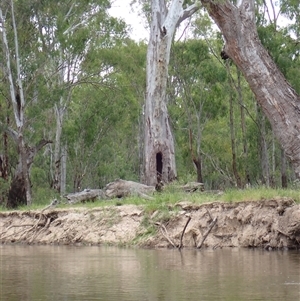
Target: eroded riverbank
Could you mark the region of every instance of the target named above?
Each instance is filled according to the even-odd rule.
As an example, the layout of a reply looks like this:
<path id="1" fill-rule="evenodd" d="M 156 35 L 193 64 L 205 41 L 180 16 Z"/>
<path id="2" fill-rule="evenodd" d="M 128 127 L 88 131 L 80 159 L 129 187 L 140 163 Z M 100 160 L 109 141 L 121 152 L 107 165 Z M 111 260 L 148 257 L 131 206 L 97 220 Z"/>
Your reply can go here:
<path id="1" fill-rule="evenodd" d="M 70 208 L 64 209 L 56 208 L 43 211 L 13 211 L 0 213 L 0 243 L 56 244 L 74 244 L 97 245 L 105 244 L 116 245 L 137 245 L 141 247 L 176 247 L 180 245 L 191 248 L 200 247 L 220 248 L 229 247 L 257 247 L 269 249 L 294 249 L 300 247 L 300 205 L 295 203 L 292 199 L 282 198 L 251 202 L 225 203 L 217 202 L 198 205 L 188 202 L 181 202 L 169 208 L 169 212 L 146 212 L 143 206 L 127 205 L 102 207 L 90 209 L 82 208 Z"/>

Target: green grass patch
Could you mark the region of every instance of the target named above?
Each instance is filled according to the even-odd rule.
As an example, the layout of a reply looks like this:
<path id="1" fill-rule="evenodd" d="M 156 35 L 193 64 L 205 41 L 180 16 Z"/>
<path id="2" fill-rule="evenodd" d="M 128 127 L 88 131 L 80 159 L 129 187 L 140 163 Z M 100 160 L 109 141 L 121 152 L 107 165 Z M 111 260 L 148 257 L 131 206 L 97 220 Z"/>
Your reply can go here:
<path id="1" fill-rule="evenodd" d="M 72 204 L 66 204 L 64 198 L 61 199 L 56 193 L 50 191 L 40 190 L 35 192 L 32 206 L 23 206 L 17 209 L 20 210 L 29 210 L 42 209 L 48 205 L 55 197 L 62 202 L 56 207 L 61 208 L 85 208 L 90 209 L 107 206 L 120 206 L 132 204 L 145 207 L 145 213 L 150 214 L 158 210 L 167 212 L 175 210 L 173 205 L 179 202 L 184 201 L 199 204 L 219 201 L 222 202 L 258 201 L 268 199 L 287 197 L 295 200 L 295 202 L 300 203 L 300 191 L 296 189 L 274 189 L 263 187 L 257 187 L 243 190 L 239 189 L 229 189 L 223 192 L 222 194 L 217 191 L 210 191 L 189 193 L 183 192 L 179 186 L 173 184 L 165 187 L 164 191 L 159 193 L 157 192 L 152 196 L 154 200 L 147 200 L 136 196 L 118 199 L 104 200 L 98 200 L 91 202 Z M 1 211 L 7 211 L 2 206 Z"/>
<path id="2" fill-rule="evenodd" d="M 251 201 L 258 201 L 266 199 L 270 199 L 287 197 L 295 200 L 295 202 L 300 203 L 300 191 L 295 189 L 274 189 L 263 187 L 259 187 L 257 188 L 253 188 L 241 190 L 236 189 L 232 189 L 226 190 L 224 194 L 220 198 L 221 201 L 228 202 Z"/>

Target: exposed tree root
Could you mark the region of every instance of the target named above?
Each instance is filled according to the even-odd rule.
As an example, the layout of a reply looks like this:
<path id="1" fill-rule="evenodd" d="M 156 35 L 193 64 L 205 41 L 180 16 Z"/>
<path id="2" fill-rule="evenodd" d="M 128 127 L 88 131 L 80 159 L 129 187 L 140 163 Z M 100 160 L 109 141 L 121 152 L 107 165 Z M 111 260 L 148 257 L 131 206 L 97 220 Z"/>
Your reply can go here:
<path id="1" fill-rule="evenodd" d="M 178 248 L 179 250 L 184 247 L 183 246 L 183 240 L 184 234 L 188 225 L 192 218 L 189 214 L 188 217 L 187 221 L 184 226 L 183 230 L 180 237 L 180 243 L 176 244 L 170 236 L 164 224 L 157 222 L 156 221 L 155 225 L 159 226 L 160 231 L 161 233 L 174 248 Z M 195 248 L 200 249 L 211 231 L 217 222 L 218 218 L 217 217 L 213 218 L 210 212 L 207 208 L 205 208 L 209 216 L 209 221 L 211 221 L 209 226 L 205 233 L 202 236 L 202 237 L 201 241 L 197 244 L 195 242 Z"/>
<path id="2" fill-rule="evenodd" d="M 174 248 L 177 248 L 176 244 L 174 243 L 170 237 L 166 228 L 164 224 L 157 222 L 156 221 L 155 225 L 159 226 L 160 231 L 161 233 L 168 241 Z"/>
<path id="3" fill-rule="evenodd" d="M 6 239 L 12 236 L 19 235 L 20 235 L 18 240 L 25 240 L 29 242 L 30 243 L 32 243 L 34 239 L 48 228 L 50 224 L 53 220 L 51 217 L 47 217 L 44 213 L 47 209 L 54 208 L 59 202 L 55 199 L 47 206 L 40 211 L 38 220 L 35 223 L 31 224 L 15 225 L 10 225 L 0 238 L 2 240 Z M 16 232 L 6 235 L 4 234 L 7 234 L 11 228 L 17 228 L 19 227 L 31 227 L 28 229 L 22 229 L 18 232 L 16 234 Z"/>

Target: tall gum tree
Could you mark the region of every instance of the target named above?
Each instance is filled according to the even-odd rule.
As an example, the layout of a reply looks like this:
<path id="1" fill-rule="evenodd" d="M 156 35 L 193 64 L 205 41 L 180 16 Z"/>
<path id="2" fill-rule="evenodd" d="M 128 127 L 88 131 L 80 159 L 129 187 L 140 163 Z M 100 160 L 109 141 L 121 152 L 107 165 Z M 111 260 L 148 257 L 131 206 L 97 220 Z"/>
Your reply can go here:
<path id="1" fill-rule="evenodd" d="M 202 4 L 207 8 L 208 12 L 217 24 L 223 35 L 225 42 L 225 52 L 234 62 L 239 68 L 248 82 L 251 89 L 255 95 L 257 101 L 270 122 L 276 137 L 293 165 L 296 174 L 299 179 L 300 175 L 300 98 L 292 87 L 287 81 L 270 56 L 262 44 L 258 36 L 255 21 L 255 11 L 254 0 L 241 0 L 235 5 L 227 0 L 223 1 L 201 0 Z"/>
<path id="2" fill-rule="evenodd" d="M 150 37 L 147 50 L 146 92 L 144 118 L 145 116 L 144 165 L 144 172 L 143 181 L 148 185 L 156 185 L 156 183 L 161 181 L 167 183 L 177 178 L 175 158 L 174 142 L 169 120 L 167 108 L 167 97 L 166 92 L 171 44 L 176 29 L 179 24 L 199 9 L 198 2 L 183 9 L 183 0 L 177 0 L 169 1 L 167 7 L 167 1 L 163 0 L 151 0 L 151 14 Z"/>
<path id="3" fill-rule="evenodd" d="M 11 11 L 11 20 L 13 35 L 13 47 L 9 46 L 7 30 L 8 19 L 6 19 L 3 10 L 4 4 L 0 5 L 0 17 L 2 38 L 3 52 L 6 59 L 5 73 L 9 87 L 11 103 L 12 103 L 15 125 L 15 129 L 9 126 L 4 129 L 12 137 L 16 144 L 18 152 L 18 163 L 12 178 L 8 194 L 7 207 L 16 207 L 21 204 L 31 205 L 32 199 L 30 176 L 30 169 L 36 154 L 41 148 L 51 142 L 42 138 L 39 143 L 32 147 L 29 146 L 26 140 L 25 134 L 26 124 L 25 107 L 26 109 L 25 95 L 23 87 L 21 59 L 19 49 L 19 43 L 17 31 L 17 26 L 15 18 L 14 3 L 12 0 L 8 4 L 9 10 L 5 10 L 5 12 Z M 13 72 L 13 64 L 16 68 L 16 72 Z"/>

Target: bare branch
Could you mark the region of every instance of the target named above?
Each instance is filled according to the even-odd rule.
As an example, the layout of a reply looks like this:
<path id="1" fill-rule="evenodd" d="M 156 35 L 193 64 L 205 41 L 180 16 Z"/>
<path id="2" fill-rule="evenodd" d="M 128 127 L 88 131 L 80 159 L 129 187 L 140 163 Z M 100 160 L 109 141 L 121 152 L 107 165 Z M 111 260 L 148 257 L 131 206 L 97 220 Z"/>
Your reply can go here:
<path id="1" fill-rule="evenodd" d="M 211 223 L 208 229 L 203 236 L 202 240 L 201 241 L 197 246 L 197 247 L 199 250 L 202 246 L 208 235 L 209 234 L 216 223 L 217 221 L 217 217 L 215 217 Z"/>
<path id="2" fill-rule="evenodd" d="M 193 5 L 191 5 L 185 9 L 184 8 L 182 16 L 179 19 L 177 23 L 177 26 L 183 21 L 188 18 L 192 16 L 194 13 L 200 9 L 200 2 L 196 1 Z"/>
<path id="3" fill-rule="evenodd" d="M 183 229 L 180 240 L 180 243 L 178 247 L 180 250 L 183 246 L 183 237 L 186 229 L 188 225 L 191 220 L 191 216 L 189 215 L 188 214 L 188 219 Z"/>

